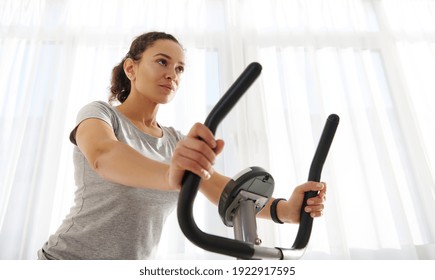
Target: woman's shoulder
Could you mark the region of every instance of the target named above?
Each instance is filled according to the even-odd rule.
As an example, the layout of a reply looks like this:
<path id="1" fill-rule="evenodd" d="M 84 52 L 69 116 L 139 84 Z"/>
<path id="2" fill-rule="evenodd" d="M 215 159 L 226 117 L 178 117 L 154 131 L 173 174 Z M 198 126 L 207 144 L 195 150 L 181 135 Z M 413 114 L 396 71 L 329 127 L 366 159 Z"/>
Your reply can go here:
<path id="1" fill-rule="evenodd" d="M 77 122 L 79 122 L 87 118 L 92 117 L 99 117 L 105 119 L 103 120 L 108 120 L 112 119 L 117 118 L 116 111 L 115 107 L 114 107 L 110 104 L 104 101 L 102 101 L 96 100 L 98 101 L 93 101 L 83 106 L 79 111 L 77 117 Z"/>
<path id="2" fill-rule="evenodd" d="M 110 104 L 104 101 L 99 100 L 95 100 L 88 103 L 82 107 L 81 111 L 84 110 L 106 110 L 113 111 L 114 109 L 114 107 Z"/>
<path id="3" fill-rule="evenodd" d="M 102 101 L 93 101 L 88 103 L 81 108 L 78 113 L 76 119 L 76 124 L 74 128 L 70 134 L 70 141 L 74 144 L 76 144 L 75 139 L 75 134 L 77 129 L 81 122 L 87 119 L 99 119 L 104 121 L 112 127 L 115 132 L 118 128 L 118 122 L 114 107 L 106 102 Z"/>

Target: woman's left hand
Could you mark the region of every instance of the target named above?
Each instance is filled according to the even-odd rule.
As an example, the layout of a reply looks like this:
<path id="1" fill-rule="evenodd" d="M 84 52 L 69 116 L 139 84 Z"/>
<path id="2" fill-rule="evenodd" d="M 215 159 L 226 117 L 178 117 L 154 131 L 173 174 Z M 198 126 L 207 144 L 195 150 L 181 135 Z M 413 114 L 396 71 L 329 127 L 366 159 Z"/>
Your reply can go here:
<path id="1" fill-rule="evenodd" d="M 304 210 L 305 212 L 309 213 L 312 218 L 320 217 L 323 215 L 324 205 L 326 198 L 326 192 L 327 188 L 324 182 L 319 183 L 310 181 L 303 184 L 295 188 L 293 192 L 288 201 L 280 201 L 277 206 L 277 214 L 280 221 L 287 223 L 299 223 L 300 217 L 300 213 L 303 202 L 305 192 L 310 191 L 319 191 L 318 195 L 312 198 L 308 199 L 307 204 Z"/>

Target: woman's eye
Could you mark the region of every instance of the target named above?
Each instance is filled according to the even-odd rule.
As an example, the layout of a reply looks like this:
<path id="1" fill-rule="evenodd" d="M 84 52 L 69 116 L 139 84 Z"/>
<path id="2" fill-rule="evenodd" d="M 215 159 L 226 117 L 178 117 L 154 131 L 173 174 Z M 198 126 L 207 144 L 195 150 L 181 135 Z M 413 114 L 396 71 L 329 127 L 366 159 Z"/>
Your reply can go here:
<path id="1" fill-rule="evenodd" d="M 167 65 L 167 61 L 163 59 L 159 59 L 158 61 L 157 59 L 157 63 L 162 64 L 160 65 L 166 66 Z"/>
<path id="2" fill-rule="evenodd" d="M 177 72 L 179 73 L 183 73 L 184 71 L 184 67 L 180 66 L 178 67 L 177 68 Z"/>

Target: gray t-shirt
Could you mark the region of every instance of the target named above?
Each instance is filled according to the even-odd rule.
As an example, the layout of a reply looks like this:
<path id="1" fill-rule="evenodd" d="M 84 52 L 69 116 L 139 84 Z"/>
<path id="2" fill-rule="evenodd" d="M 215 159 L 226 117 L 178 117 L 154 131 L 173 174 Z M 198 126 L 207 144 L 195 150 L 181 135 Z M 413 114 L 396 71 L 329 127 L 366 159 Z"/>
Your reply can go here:
<path id="1" fill-rule="evenodd" d="M 70 259 L 148 259 L 153 257 L 161 236 L 162 228 L 167 217 L 175 207 L 178 197 L 178 191 L 164 191 L 129 187 L 105 180 L 92 170 L 82 152 L 75 145 L 74 152 L 75 181 L 77 186 L 75 194 L 75 203 L 57 231 L 49 239 L 38 253 L 39 258 Z M 169 163 L 177 142 L 185 136 L 172 128 L 163 127 L 163 138 L 156 138 L 142 132 L 136 127 L 118 110 L 107 103 L 99 101 L 95 101 L 82 108 L 77 116 L 77 126 L 85 119 L 96 118 L 105 121 L 112 127 L 118 140 L 127 144 L 147 157 L 162 162 Z M 75 128 L 70 137 L 71 141 L 75 144 Z"/>

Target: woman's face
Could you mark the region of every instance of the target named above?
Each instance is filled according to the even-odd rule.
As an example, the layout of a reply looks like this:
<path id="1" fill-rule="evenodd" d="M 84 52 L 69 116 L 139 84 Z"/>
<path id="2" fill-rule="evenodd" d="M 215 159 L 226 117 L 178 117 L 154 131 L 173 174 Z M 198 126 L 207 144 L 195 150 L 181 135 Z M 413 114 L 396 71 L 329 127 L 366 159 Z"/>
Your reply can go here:
<path id="1" fill-rule="evenodd" d="M 156 40 L 153 45 L 149 47 L 144 51 L 140 60 L 136 62 L 132 61 L 124 66 L 127 75 L 130 75 L 131 85 L 131 90 L 130 94 L 138 94 L 142 97 L 145 97 L 151 101 L 160 104 L 165 104 L 172 100 L 179 85 L 181 76 L 184 70 L 184 52 L 181 46 L 176 42 L 169 40 Z"/>

